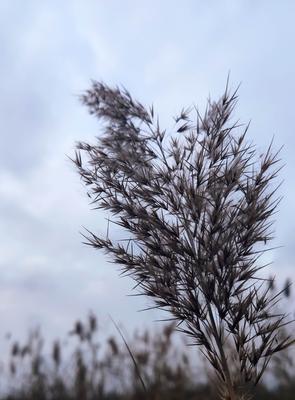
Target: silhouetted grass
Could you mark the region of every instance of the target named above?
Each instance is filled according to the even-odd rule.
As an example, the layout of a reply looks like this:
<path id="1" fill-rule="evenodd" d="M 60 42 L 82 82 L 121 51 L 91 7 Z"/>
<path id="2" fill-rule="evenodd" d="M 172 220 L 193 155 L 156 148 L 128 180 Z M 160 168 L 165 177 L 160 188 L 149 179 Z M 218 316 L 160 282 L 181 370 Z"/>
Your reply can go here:
<path id="1" fill-rule="evenodd" d="M 279 184 L 275 183 L 281 168 L 278 153 L 273 151 L 272 142 L 264 154 L 259 154 L 256 147 L 246 139 L 248 127 L 232 120 L 232 116 L 237 100 L 237 91 L 230 93 L 228 86 L 217 102 L 209 100 L 203 116 L 193 107 L 181 112 L 172 131 L 162 129 L 153 108 L 146 107 L 134 99 L 126 89 L 118 87 L 112 88 L 102 82 L 94 82 L 82 97 L 82 101 L 101 124 L 102 132 L 94 143 L 78 143 L 74 163 L 95 209 L 101 209 L 111 214 L 114 221 L 126 234 L 126 239 L 121 241 L 109 236 L 109 228 L 106 236 L 87 231 L 86 244 L 102 250 L 111 257 L 112 261 L 120 265 L 123 273 L 134 278 L 138 291 L 153 300 L 155 308 L 166 310 L 178 324 L 176 328 L 188 336 L 207 359 L 215 374 L 221 400 L 249 400 L 254 387 L 259 383 L 273 356 L 295 343 L 294 337 L 284 334 L 284 328 L 290 321 L 285 313 L 278 313 L 273 310 L 282 293 L 272 296 L 269 282 L 260 273 L 265 266 L 258 259 L 271 248 L 267 246 L 273 238 L 273 218 L 281 198 L 276 194 Z"/>

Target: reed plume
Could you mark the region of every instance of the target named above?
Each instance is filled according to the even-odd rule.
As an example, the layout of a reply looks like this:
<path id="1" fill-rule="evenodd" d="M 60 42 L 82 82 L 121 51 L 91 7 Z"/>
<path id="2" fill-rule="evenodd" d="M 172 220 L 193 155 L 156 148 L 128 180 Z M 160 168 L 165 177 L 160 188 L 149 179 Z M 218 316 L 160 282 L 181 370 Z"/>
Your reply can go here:
<path id="1" fill-rule="evenodd" d="M 175 129 L 172 133 L 162 129 L 153 108 L 147 108 L 133 99 L 125 88 L 111 88 L 102 82 L 93 82 L 91 87 L 82 97 L 82 101 L 101 122 L 103 132 L 97 139 L 96 144 L 78 143 L 74 162 L 82 179 L 88 188 L 88 194 L 96 208 L 105 210 L 115 216 L 114 222 L 128 232 L 128 241 L 116 241 L 107 236 L 103 238 L 89 231 L 86 235 L 88 244 L 109 254 L 114 262 L 122 265 L 122 272 L 133 277 L 140 292 L 154 300 L 155 307 L 169 311 L 178 324 L 178 328 L 192 339 L 215 370 L 220 389 L 220 398 L 229 400 L 246 399 L 248 387 L 259 382 L 273 354 L 285 349 L 294 342 L 292 338 L 281 334 L 281 328 L 288 323 L 286 314 L 274 312 L 274 306 L 281 296 L 271 294 L 269 282 L 261 276 L 260 271 L 264 266 L 259 262 L 273 236 L 273 217 L 280 199 L 276 194 L 278 185 L 273 185 L 281 168 L 278 156 L 271 144 L 263 155 L 258 155 L 256 147 L 245 140 L 248 128 L 230 120 L 237 101 L 237 91 L 231 93 L 227 85 L 223 95 L 217 102 L 209 100 L 203 117 L 195 108 L 183 109 L 175 121 Z"/>

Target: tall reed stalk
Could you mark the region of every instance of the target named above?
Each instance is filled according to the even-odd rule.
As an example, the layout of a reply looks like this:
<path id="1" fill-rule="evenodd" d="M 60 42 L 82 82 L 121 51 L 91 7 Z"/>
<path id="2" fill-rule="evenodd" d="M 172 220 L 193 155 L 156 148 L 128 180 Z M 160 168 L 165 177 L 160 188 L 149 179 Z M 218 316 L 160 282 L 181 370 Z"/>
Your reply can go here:
<path id="1" fill-rule="evenodd" d="M 248 397 L 248 388 L 259 382 L 273 354 L 291 345 L 294 340 L 281 334 L 281 328 L 288 323 L 285 315 L 273 311 L 281 294 L 271 295 L 268 282 L 260 276 L 260 270 L 265 266 L 257 261 L 270 248 L 266 246 L 272 238 L 272 218 L 280 199 L 276 197 L 277 186 L 272 184 L 280 170 L 278 154 L 273 152 L 271 144 L 263 155 L 258 155 L 255 147 L 246 141 L 247 128 L 231 121 L 231 115 L 237 100 L 237 92 L 230 93 L 228 85 L 218 102 L 209 101 L 203 117 L 195 108 L 183 110 L 175 120 L 175 129 L 172 133 L 162 129 L 152 106 L 148 109 L 133 99 L 126 89 L 112 88 L 101 82 L 93 82 L 91 87 L 82 97 L 82 101 L 101 122 L 103 132 L 97 139 L 96 144 L 78 143 L 74 161 L 81 177 L 88 188 L 88 194 L 96 208 L 110 212 L 114 216 L 114 222 L 128 232 L 128 241 L 114 241 L 109 236 L 102 238 L 91 232 L 86 233 L 87 244 L 103 250 L 122 266 L 123 273 L 134 278 L 141 293 L 153 298 L 156 308 L 168 310 L 178 322 L 178 329 L 189 336 L 214 368 L 219 383 L 221 399 L 236 400 Z"/>

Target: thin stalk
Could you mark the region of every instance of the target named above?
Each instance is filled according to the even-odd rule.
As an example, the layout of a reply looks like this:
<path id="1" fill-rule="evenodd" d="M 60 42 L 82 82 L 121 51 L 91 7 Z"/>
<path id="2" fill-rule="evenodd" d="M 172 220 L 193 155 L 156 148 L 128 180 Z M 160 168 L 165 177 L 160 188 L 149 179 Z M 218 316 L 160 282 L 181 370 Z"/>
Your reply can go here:
<path id="1" fill-rule="evenodd" d="M 207 303 L 209 318 L 212 326 L 214 337 L 220 356 L 222 364 L 224 371 L 226 382 L 225 382 L 230 396 L 230 400 L 237 400 L 236 394 L 234 388 L 230 372 L 226 356 L 224 351 L 223 344 L 220 339 L 214 318 L 212 311 L 211 304 Z"/>

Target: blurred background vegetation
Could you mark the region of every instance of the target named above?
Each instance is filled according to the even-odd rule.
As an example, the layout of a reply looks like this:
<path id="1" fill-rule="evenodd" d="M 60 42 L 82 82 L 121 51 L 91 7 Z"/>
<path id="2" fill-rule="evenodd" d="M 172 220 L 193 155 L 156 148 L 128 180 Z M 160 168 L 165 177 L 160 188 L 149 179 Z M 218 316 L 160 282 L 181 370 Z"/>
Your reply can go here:
<path id="1" fill-rule="evenodd" d="M 9 358 L 2 362 L 1 377 L 1 399 L 10 400 L 63 400 L 92 400 L 97 399 L 108 400 L 147 399 L 151 400 L 180 399 L 212 400 L 217 398 L 217 388 L 206 361 L 198 359 L 198 349 L 189 345 L 185 338 L 182 342 L 175 336 L 175 323 L 164 323 L 159 331 L 137 331 L 125 342 L 125 334 L 114 324 L 114 331 L 122 334 L 107 337 L 102 334 L 104 329 L 99 323 L 94 314 L 90 313 L 84 321 L 77 321 L 69 332 L 67 340 L 57 340 L 50 344 L 46 344 L 39 328 L 31 331 L 26 340 L 22 343 L 9 338 L 10 354 Z M 255 390 L 253 399 L 266 400 L 294 400 L 295 386 L 295 376 L 294 355 L 290 349 L 274 357 L 263 382 Z M 290 296 L 289 282 L 285 283 L 284 293 L 287 300 Z"/>

